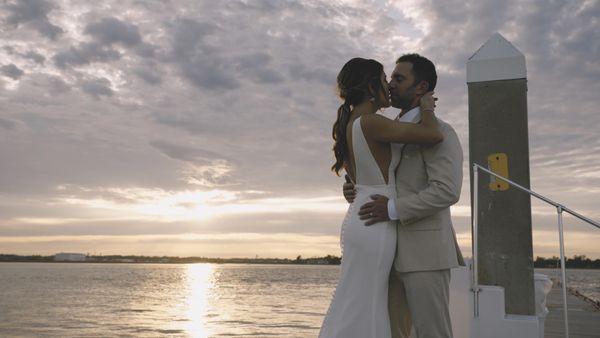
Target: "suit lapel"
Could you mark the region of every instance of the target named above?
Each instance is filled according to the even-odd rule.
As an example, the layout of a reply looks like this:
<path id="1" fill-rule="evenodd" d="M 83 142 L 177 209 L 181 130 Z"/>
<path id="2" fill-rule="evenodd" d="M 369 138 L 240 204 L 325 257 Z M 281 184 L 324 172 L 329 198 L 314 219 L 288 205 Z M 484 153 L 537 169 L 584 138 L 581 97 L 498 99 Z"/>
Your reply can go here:
<path id="1" fill-rule="evenodd" d="M 395 169 L 395 172 L 397 172 L 402 162 L 407 144 L 403 144 L 400 151 L 400 159 L 398 164 Z M 420 122 L 421 118 L 420 110 L 411 120 L 410 122 L 415 124 Z M 400 121 L 401 119 L 398 117 L 396 117 L 396 120 Z M 398 175 L 395 176 L 398 177 Z"/>
<path id="2" fill-rule="evenodd" d="M 420 112 L 413 117 L 411 123 L 418 124 L 416 123 L 420 123 L 421 119 L 421 115 Z M 404 157 L 405 151 L 407 144 L 404 144 L 401 151 L 401 155 L 398 167 L 399 167 Z M 414 144 L 412 145 L 420 150 L 421 152 L 422 146 L 418 144 Z"/>

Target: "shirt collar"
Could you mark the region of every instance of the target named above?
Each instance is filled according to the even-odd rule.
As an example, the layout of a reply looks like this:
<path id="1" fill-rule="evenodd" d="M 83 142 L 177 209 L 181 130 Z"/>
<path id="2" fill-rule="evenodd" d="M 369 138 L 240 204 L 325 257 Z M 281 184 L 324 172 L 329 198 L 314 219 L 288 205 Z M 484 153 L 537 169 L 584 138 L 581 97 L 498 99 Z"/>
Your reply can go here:
<path id="1" fill-rule="evenodd" d="M 416 123 L 420 120 L 421 116 L 420 111 L 420 106 L 417 106 L 407 112 L 402 116 L 399 119 L 400 122 L 407 122 Z"/>

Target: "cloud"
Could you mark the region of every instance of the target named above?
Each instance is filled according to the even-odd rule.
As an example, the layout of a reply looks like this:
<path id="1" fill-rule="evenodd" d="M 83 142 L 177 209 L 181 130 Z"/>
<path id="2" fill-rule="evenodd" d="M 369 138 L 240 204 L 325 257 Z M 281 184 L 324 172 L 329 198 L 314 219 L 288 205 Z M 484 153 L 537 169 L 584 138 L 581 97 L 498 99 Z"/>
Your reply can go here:
<path id="1" fill-rule="evenodd" d="M 49 76 L 44 78 L 42 85 L 44 88 L 48 89 L 50 93 L 55 95 L 64 93 L 69 92 L 71 88 L 68 83 L 65 82 L 62 78 L 54 76 Z"/>
<path id="2" fill-rule="evenodd" d="M 46 58 L 44 55 L 37 53 L 33 51 L 30 51 L 23 55 L 23 56 L 28 59 L 30 59 L 39 64 L 43 64 Z"/>
<path id="3" fill-rule="evenodd" d="M 239 72 L 246 74 L 252 80 L 259 83 L 269 84 L 270 83 L 275 84 L 284 81 L 283 75 L 270 67 L 272 56 L 262 52 L 258 52 L 252 54 L 241 56 L 234 61 Z"/>
<path id="4" fill-rule="evenodd" d="M 178 64 L 180 68 L 181 74 L 195 85 L 201 88 L 211 90 L 229 90 L 239 87 L 239 82 L 233 75 L 227 65 L 227 55 L 219 55 L 217 46 L 212 46 L 208 44 L 205 38 L 210 34 L 217 30 L 217 26 L 209 23 L 196 21 L 192 19 L 180 19 L 175 25 L 173 31 L 172 50 L 171 52 L 172 60 Z"/>
<path id="5" fill-rule="evenodd" d="M 85 28 L 84 32 L 90 35 L 100 42 L 106 44 L 121 43 L 127 46 L 132 46 L 141 43 L 142 39 L 137 26 L 133 24 L 125 22 L 113 17 L 107 17 L 109 18 L 104 18 L 98 22 L 92 23 Z"/>
<path id="6" fill-rule="evenodd" d="M 21 78 L 24 74 L 24 71 L 19 68 L 15 65 L 11 63 L 11 64 L 1 66 L 0 69 L 0 73 L 5 76 L 14 79 L 12 80 L 17 80 Z"/>
<path id="7" fill-rule="evenodd" d="M 108 97 L 112 96 L 114 92 L 111 87 L 111 84 L 109 80 L 105 78 L 94 78 L 92 79 L 88 79 L 81 81 L 80 86 L 83 91 L 91 95 L 96 98 L 100 98 L 102 96 L 108 96 Z"/>
<path id="8" fill-rule="evenodd" d="M 232 176 L 235 170 L 235 166 L 234 162 L 225 156 L 214 152 L 195 147 L 185 146 L 175 144 L 159 140 L 150 141 L 150 145 L 157 149 L 170 158 L 186 162 L 180 171 L 183 176 L 183 180 L 190 184 L 205 187 L 213 187 L 233 184 Z"/>
<path id="9" fill-rule="evenodd" d="M 113 17 L 106 17 L 98 21 L 89 24 L 84 28 L 83 33 L 91 37 L 91 41 L 81 42 L 76 45 L 72 44 L 67 48 L 55 54 L 53 58 L 55 65 L 60 68 L 65 68 L 68 66 L 80 66 L 89 64 L 93 62 L 113 62 L 119 60 L 123 55 L 115 45 L 133 49 L 136 54 L 144 58 L 149 58 L 154 57 L 158 48 L 150 43 L 144 42 L 140 33 L 138 26 Z"/>
<path id="10" fill-rule="evenodd" d="M 151 58 L 155 56 L 159 48 L 151 43 L 144 42 L 138 26 L 114 17 L 105 17 L 98 21 L 87 25 L 83 32 L 91 36 L 94 41 L 100 45 L 109 46 L 115 44 L 119 44 L 127 48 L 131 48 L 136 54 L 144 58 Z"/>
<path id="11" fill-rule="evenodd" d="M 310 83 L 315 81 L 320 82 L 325 85 L 331 85 L 332 79 L 336 77 L 337 75 L 334 70 L 330 69 L 322 68 L 317 65 L 317 67 L 307 67 L 307 65 L 300 63 L 296 63 L 289 66 L 289 72 L 290 76 L 294 79 L 300 79 L 305 80 Z"/>
<path id="12" fill-rule="evenodd" d="M 160 140 L 155 140 L 150 142 L 150 145 L 157 149 L 169 157 L 175 159 L 193 163 L 204 164 L 214 160 L 226 160 L 226 157 L 223 156 L 211 151 L 198 148 L 179 145 Z"/>
<path id="13" fill-rule="evenodd" d="M 0 127 L 8 131 L 14 130 L 16 128 L 16 124 L 14 121 L 6 119 L 0 118 Z"/>
<path id="14" fill-rule="evenodd" d="M 141 68 L 136 69 L 135 72 L 140 78 L 144 80 L 147 84 L 154 85 L 161 84 L 162 80 L 161 76 L 155 70 L 147 68 L 139 67 Z"/>
<path id="15" fill-rule="evenodd" d="M 344 212 L 333 203 L 317 199 L 340 194 L 342 180 L 332 174 L 331 129 L 339 102 L 335 94 L 335 76 L 348 59 L 359 56 L 381 60 L 389 74 L 398 55 L 416 51 L 432 59 L 438 67 L 438 116 L 454 125 L 468 157 L 468 116 L 465 61 L 494 31 L 499 31 L 527 56 L 531 183 L 534 189 L 594 218 L 599 218 L 600 157 L 597 133 L 600 84 L 597 38 L 599 6 L 597 1 L 562 2 L 428 1 L 350 1 L 334 2 L 317 0 L 308 2 L 255 1 L 181 2 L 175 9 L 170 2 L 109 2 L 104 6 L 40 2 L 9 2 L 0 33 L 5 45 L 0 51 L 2 65 L 13 64 L 25 74 L 14 81 L 3 73 L 1 82 L 0 147 L 0 167 L 0 230 L 6 237 L 57 235 L 66 236 L 107 235 L 97 247 L 133 248 L 136 243 L 112 238 L 119 236 L 194 233 L 294 233 L 304 236 L 313 233 L 336 238 Z M 147 191 L 156 193 L 156 199 L 185 214 L 198 205 L 193 199 L 171 200 L 187 191 L 210 191 L 216 189 L 236 197 L 235 211 L 251 206 L 262 212 L 239 215 L 223 210 L 212 220 L 201 217 L 166 224 L 158 215 L 171 209 L 144 209 L 155 213 L 140 220 L 120 212 L 148 200 Z M 463 235 L 469 232 L 469 175 L 464 179 L 462 199 L 454 210 L 457 231 Z M 266 199 L 299 203 L 304 199 L 316 200 L 333 212 L 324 214 L 282 206 Z M 39 36 L 35 22 L 45 20 L 64 28 L 63 34 Z M 553 215 L 542 216 L 543 230 L 555 227 Z M 46 248 L 82 244 L 69 237 Z M 166 251 L 172 242 L 163 237 L 152 244 Z M 266 212 L 265 208 L 279 209 L 286 212 Z M 534 218 L 541 217 L 534 204 Z M 31 250 L 36 245 L 19 244 Z"/>
<path id="16" fill-rule="evenodd" d="M 48 18 L 48 13 L 54 9 L 53 4 L 44 0 L 18 0 L 20 1 L 10 2 L 3 7 L 10 13 L 6 19 L 6 22 L 17 27 L 22 24 L 28 25 L 37 31 L 42 35 L 55 41 L 60 35 L 64 33 L 63 29 L 51 23 Z"/>
<path id="17" fill-rule="evenodd" d="M 158 47 L 154 45 L 144 42 L 137 44 L 134 48 L 134 50 L 136 54 L 145 58 L 150 58 L 154 57 L 157 53 Z"/>
<path id="18" fill-rule="evenodd" d="M 95 42 L 91 42 L 87 43 L 82 43 L 76 47 L 71 46 L 68 50 L 57 53 L 53 56 L 53 60 L 56 66 L 60 68 L 65 68 L 68 66 L 77 66 L 86 65 L 93 62 L 109 62 L 119 60 L 122 56 L 120 52 L 107 46 L 104 46 Z"/>
<path id="19" fill-rule="evenodd" d="M 30 50 L 24 53 L 19 51 L 19 49 L 14 46 L 6 45 L 1 48 L 9 55 L 17 55 L 22 57 L 26 59 L 32 60 L 37 63 L 39 64 L 43 64 L 46 58 L 45 56 L 36 52 L 37 51 Z"/>
<path id="20" fill-rule="evenodd" d="M 9 55 L 15 54 L 16 52 L 15 48 L 12 46 L 8 45 L 4 45 L 3 47 L 2 45 L 2 49 L 6 51 Z"/>

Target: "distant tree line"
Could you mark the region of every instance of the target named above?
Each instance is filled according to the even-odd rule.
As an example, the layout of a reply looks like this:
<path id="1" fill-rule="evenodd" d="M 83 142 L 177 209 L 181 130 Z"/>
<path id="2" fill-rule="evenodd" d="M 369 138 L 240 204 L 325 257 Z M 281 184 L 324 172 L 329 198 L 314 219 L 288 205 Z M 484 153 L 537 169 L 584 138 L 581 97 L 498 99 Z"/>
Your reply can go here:
<path id="1" fill-rule="evenodd" d="M 591 260 L 584 255 L 576 255 L 571 258 L 565 258 L 565 262 L 566 268 L 585 269 L 600 269 L 600 259 Z M 554 256 L 550 258 L 537 257 L 533 264 L 535 268 L 560 268 L 560 258 Z"/>
<path id="2" fill-rule="evenodd" d="M 21 262 L 19 261 L 28 262 L 42 262 L 53 261 L 54 259 L 54 255 L 50 256 L 32 255 L 23 256 L 19 255 L 9 254 L 0 254 L 0 261 L 9 262 Z"/>
<path id="3" fill-rule="evenodd" d="M 228 263 L 251 264 L 307 264 L 330 265 L 339 265 L 341 261 L 340 257 L 329 255 L 322 257 L 303 258 L 297 255 L 296 259 L 280 258 L 223 258 L 191 257 L 149 256 L 127 255 L 87 255 L 84 262 L 103 263 L 212 263 L 219 264 Z M 28 255 L 0 254 L 0 262 L 55 262 L 55 256 Z"/>
<path id="4" fill-rule="evenodd" d="M 299 255 L 294 262 L 296 264 L 320 264 L 339 265 L 341 262 L 341 257 L 334 256 L 330 255 L 324 256 L 326 257 L 303 258 Z"/>
<path id="5" fill-rule="evenodd" d="M 316 257 L 304 258 L 299 255 L 296 259 L 280 258 L 220 258 L 196 257 L 144 256 L 132 255 L 87 255 L 85 262 L 104 263 L 209 263 L 222 264 L 227 263 L 250 264 L 291 264 L 322 265 L 339 265 L 341 262 L 341 257 L 330 255 L 322 257 Z M 0 262 L 55 262 L 54 255 L 47 256 L 37 255 L 26 255 L 0 254 Z M 578 269 L 600 269 L 600 259 L 591 260 L 584 255 L 576 255 L 571 258 L 566 258 L 566 267 Z M 556 268 L 560 267 L 560 259 L 557 257 L 546 258 L 542 257 L 536 257 L 534 264 L 534 268 Z"/>

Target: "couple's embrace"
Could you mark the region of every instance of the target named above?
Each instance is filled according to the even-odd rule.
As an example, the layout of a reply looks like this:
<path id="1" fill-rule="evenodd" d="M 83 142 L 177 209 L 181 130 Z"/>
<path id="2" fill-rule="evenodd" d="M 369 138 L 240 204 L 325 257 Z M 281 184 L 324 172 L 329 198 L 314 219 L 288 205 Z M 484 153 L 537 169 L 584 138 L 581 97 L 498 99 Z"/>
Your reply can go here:
<path id="1" fill-rule="evenodd" d="M 432 92 L 437 82 L 435 67 L 431 61 L 417 54 L 408 54 L 400 57 L 388 83 L 382 64 L 374 60 L 355 58 L 345 63 L 337 78 L 339 94 L 344 102 L 339 109 L 337 119 L 333 127 L 335 162 L 332 168 L 337 174 L 343 169 L 350 178 L 344 186 L 344 197 L 351 203 L 342 225 L 341 234 L 342 261 L 340 278 L 319 334 L 320 338 L 392 338 L 409 337 L 412 327 L 417 338 L 452 337 L 449 309 L 450 269 L 464 264 L 451 221 L 449 207 L 457 201 L 460 195 L 462 180 L 462 150 L 456 134 L 449 125 L 434 116 L 435 99 Z M 390 105 L 401 110 L 399 116 L 392 121 L 376 112 Z"/>

